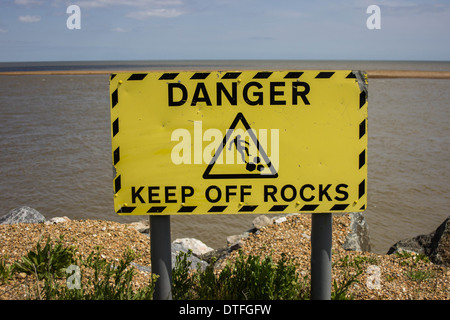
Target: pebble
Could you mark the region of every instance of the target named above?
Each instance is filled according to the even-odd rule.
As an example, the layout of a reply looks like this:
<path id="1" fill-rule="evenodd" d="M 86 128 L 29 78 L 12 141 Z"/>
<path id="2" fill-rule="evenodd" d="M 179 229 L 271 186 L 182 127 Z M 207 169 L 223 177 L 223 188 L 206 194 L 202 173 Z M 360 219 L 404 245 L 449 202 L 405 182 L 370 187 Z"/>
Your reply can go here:
<path id="1" fill-rule="evenodd" d="M 287 221 L 287 218 L 286 217 L 282 217 L 274 220 L 274 223 L 279 224 Z"/>
<path id="2" fill-rule="evenodd" d="M 420 261 L 414 263 L 417 259 L 411 258 L 407 259 L 392 255 L 380 255 L 372 253 L 347 251 L 342 248 L 342 244 L 348 232 L 350 220 L 347 215 L 333 217 L 333 248 L 332 252 L 333 270 L 333 281 L 343 283 L 345 274 L 357 271 L 352 267 L 342 267 L 340 261 L 348 255 L 350 263 L 358 257 L 365 259 L 362 264 L 363 272 L 358 279 L 360 281 L 349 289 L 355 300 L 378 300 L 415 299 L 450 300 L 450 271 L 448 267 L 434 265 L 430 262 Z M 54 240 L 58 240 L 60 235 L 64 235 L 63 241 L 67 245 L 74 245 L 78 250 L 76 255 L 85 259 L 96 247 L 100 247 L 102 256 L 115 261 L 121 258 L 128 248 L 132 248 L 137 254 L 134 264 L 150 267 L 150 252 L 149 237 L 119 222 L 95 220 L 72 220 L 63 223 L 53 224 L 28 224 L 0 225 L 0 242 L 2 246 L 2 258 L 8 265 L 18 260 L 30 250 L 34 248 L 40 238 L 45 239 L 49 236 Z M 295 262 L 302 277 L 310 275 L 310 238 L 311 220 L 310 215 L 300 214 L 285 217 L 286 221 L 268 224 L 254 233 L 249 233 L 248 237 L 239 241 L 240 250 L 245 254 L 264 256 L 269 255 L 276 261 L 284 254 Z M 23 299 L 32 293 L 33 276 L 18 273 L 9 282 L 0 282 L 0 299 Z M 367 287 L 367 268 L 373 265 L 379 266 L 381 275 L 381 288 L 374 290 Z M 413 281 L 407 275 L 411 270 L 429 272 L 435 276 L 421 281 Z M 148 283 L 151 275 L 147 272 L 138 272 L 133 280 L 136 284 L 142 286 Z M 223 265 L 237 257 L 237 250 L 221 261 Z M 98 230 L 107 231 L 99 233 Z M 23 236 L 26 229 L 26 237 Z"/>
<path id="3" fill-rule="evenodd" d="M 347 215 L 333 215 L 332 259 L 333 265 L 332 279 L 338 283 L 343 283 L 346 274 L 356 274 L 354 263 L 346 266 L 342 266 L 343 259 L 347 256 L 350 263 L 357 257 L 362 258 L 361 268 L 362 272 L 358 279 L 358 283 L 350 287 L 349 292 L 355 300 L 382 300 L 415 299 L 450 300 L 450 273 L 448 268 L 423 261 L 414 265 L 414 271 L 430 271 L 434 272 L 434 277 L 421 281 L 412 281 L 408 276 L 412 264 L 405 264 L 405 260 L 393 255 L 382 255 L 366 252 L 360 252 L 344 250 L 342 246 L 349 231 L 350 219 Z M 274 223 L 263 228 L 259 235 L 253 234 L 240 242 L 240 250 L 247 255 L 258 255 L 262 257 L 269 255 L 277 262 L 283 254 L 292 259 L 296 263 L 299 273 L 303 276 L 310 275 L 310 240 L 311 220 L 310 215 L 301 214 L 286 217 L 286 221 L 279 224 Z M 381 287 L 374 287 L 377 289 L 370 289 L 367 285 L 367 278 L 369 274 L 369 267 L 374 265 L 378 266 L 380 270 L 380 281 Z M 238 252 L 232 252 L 228 258 L 222 262 L 221 267 L 238 257 Z M 411 257 L 407 262 L 413 261 Z"/>

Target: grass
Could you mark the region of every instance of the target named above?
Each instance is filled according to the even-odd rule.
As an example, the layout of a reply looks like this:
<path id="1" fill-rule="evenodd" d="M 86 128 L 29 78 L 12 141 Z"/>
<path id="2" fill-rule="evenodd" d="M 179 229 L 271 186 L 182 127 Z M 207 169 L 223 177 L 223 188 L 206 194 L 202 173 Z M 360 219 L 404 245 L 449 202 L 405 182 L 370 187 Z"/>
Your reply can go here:
<path id="1" fill-rule="evenodd" d="M 404 273 L 407 277 L 409 279 L 413 281 L 419 282 L 432 279 L 436 277 L 436 272 L 429 270 L 423 270 L 419 267 L 421 263 L 426 263 L 430 262 L 429 258 L 426 255 L 413 253 L 406 251 L 396 252 L 396 256 L 401 259 L 400 264 L 408 269 Z"/>
<path id="2" fill-rule="evenodd" d="M 332 300 L 352 300 L 353 296 L 348 293 L 352 284 L 359 283 L 358 277 L 364 272 L 362 265 L 368 260 L 363 257 L 356 257 L 351 261 L 348 255 L 339 260 L 335 263 L 333 265 L 341 270 L 342 270 L 342 279 L 338 282 L 337 280 L 333 280 L 333 288 L 331 296 Z"/>

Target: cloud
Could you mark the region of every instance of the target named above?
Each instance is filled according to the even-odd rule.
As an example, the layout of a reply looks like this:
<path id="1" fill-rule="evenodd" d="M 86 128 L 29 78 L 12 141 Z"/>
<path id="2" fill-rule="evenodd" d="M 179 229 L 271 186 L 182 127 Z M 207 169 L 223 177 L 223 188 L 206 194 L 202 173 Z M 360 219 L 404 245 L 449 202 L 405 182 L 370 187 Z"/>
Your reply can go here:
<path id="1" fill-rule="evenodd" d="M 391 13 L 397 15 L 410 15 L 414 14 L 419 15 L 425 13 L 439 13 L 447 11 L 450 11 L 450 5 L 443 1 L 439 1 L 442 3 L 429 3 L 429 1 L 423 0 L 414 1 L 406 0 L 399 0 L 395 1 L 391 0 L 380 0 L 376 1 L 370 0 L 358 0 L 358 2 L 354 4 L 356 8 L 367 8 L 370 4 L 375 4 L 379 6 L 382 12 Z"/>
<path id="2" fill-rule="evenodd" d="M 27 15 L 25 16 L 19 16 L 18 20 L 21 22 L 28 23 L 33 23 L 38 22 L 42 19 L 41 18 L 40 16 L 33 16 Z"/>
<path id="3" fill-rule="evenodd" d="M 119 6 L 133 8 L 138 10 L 127 13 L 126 17 L 138 20 L 144 20 L 153 17 L 172 18 L 177 17 L 186 13 L 187 11 L 179 8 L 185 6 L 182 0 L 93 0 L 89 1 L 78 1 L 77 4 L 82 8 L 99 8 Z"/>
<path id="4" fill-rule="evenodd" d="M 125 16 L 133 19 L 142 20 L 153 17 L 172 18 L 177 17 L 185 13 L 186 12 L 176 9 L 167 9 L 161 8 L 163 9 L 152 9 L 143 11 L 131 12 Z"/>
<path id="5" fill-rule="evenodd" d="M 184 3 L 180 0 L 92 0 L 90 1 L 78 1 L 77 3 L 80 7 L 91 8 L 105 7 L 118 6 L 126 6 L 133 7 L 146 8 L 158 6 L 166 6 L 181 5 Z M 28 0 L 23 0 L 26 1 Z M 35 0 L 30 0 L 33 1 Z"/>
<path id="6" fill-rule="evenodd" d="M 25 5 L 27 6 L 36 4 L 39 5 L 43 3 L 42 1 L 34 0 L 15 0 L 14 3 L 20 5 Z"/>
<path id="7" fill-rule="evenodd" d="M 111 31 L 123 33 L 127 32 L 131 32 L 130 31 L 129 29 L 125 29 L 120 27 L 116 27 L 116 28 L 111 29 Z"/>
<path id="8" fill-rule="evenodd" d="M 1 28 L 0 29 L 0 33 L 6 33 L 9 31 L 7 29 Z"/>

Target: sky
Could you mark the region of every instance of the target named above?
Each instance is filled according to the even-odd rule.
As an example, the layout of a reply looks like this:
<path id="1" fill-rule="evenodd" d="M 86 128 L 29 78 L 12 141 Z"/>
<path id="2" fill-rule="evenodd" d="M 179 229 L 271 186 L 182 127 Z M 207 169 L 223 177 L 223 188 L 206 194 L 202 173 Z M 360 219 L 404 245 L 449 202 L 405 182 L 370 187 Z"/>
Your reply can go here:
<path id="1" fill-rule="evenodd" d="M 50 0 L 0 0 L 0 62 L 25 61 L 84 61 L 107 60 L 145 60 L 252 59 L 327 60 L 450 60 L 450 1 L 416 0 L 317 0 L 313 1 L 289 0 L 105 0 L 79 1 Z M 74 15 L 75 11 L 66 11 L 70 5 L 78 6 L 80 15 Z M 379 12 L 367 11 L 372 4 L 378 6 Z M 79 28 L 72 28 L 79 21 Z M 373 28 L 376 22 L 380 28 Z"/>

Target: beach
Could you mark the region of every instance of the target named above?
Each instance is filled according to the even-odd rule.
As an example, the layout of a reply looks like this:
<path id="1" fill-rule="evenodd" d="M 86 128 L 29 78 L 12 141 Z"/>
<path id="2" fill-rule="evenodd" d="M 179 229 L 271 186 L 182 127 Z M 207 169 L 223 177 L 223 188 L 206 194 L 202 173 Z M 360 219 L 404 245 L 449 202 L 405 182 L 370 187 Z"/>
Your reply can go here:
<path id="1" fill-rule="evenodd" d="M 333 217 L 332 260 L 332 281 L 341 286 L 350 276 L 358 274 L 356 280 L 348 290 L 348 296 L 356 300 L 450 300 L 450 271 L 448 267 L 433 264 L 428 260 L 416 254 L 392 255 L 381 255 L 368 252 L 347 251 L 342 246 L 349 231 L 350 219 L 348 215 Z M 7 225 L 0 225 L 0 237 L 2 244 L 0 255 L 6 259 L 6 266 L 17 261 L 30 250 L 34 250 L 39 239 L 46 240 L 49 235 L 55 242 L 62 236 L 65 247 L 71 245 L 77 248 L 77 256 L 85 259 L 97 247 L 101 248 L 101 256 L 109 261 L 118 261 L 129 247 L 138 255 L 134 263 L 147 267 L 151 265 L 150 240 L 148 235 L 139 232 L 131 225 L 111 221 L 93 220 L 71 220 L 55 224 L 29 224 L 23 223 Z M 310 263 L 311 249 L 310 245 L 311 215 L 295 215 L 286 217 L 286 222 L 274 223 L 261 228 L 259 232 L 242 241 L 240 250 L 243 254 L 264 257 L 271 256 L 275 263 L 284 255 L 296 264 L 300 277 L 310 281 Z M 0 300 L 12 300 L 39 299 L 38 289 L 43 285 L 42 281 L 36 281 L 35 276 L 16 272 L 10 280 L 0 283 Z M 136 289 L 148 284 L 151 274 L 137 269 L 133 282 Z M 240 254 L 237 249 L 216 265 L 219 272 L 223 266 L 232 261 Z M 372 270 L 378 270 L 379 278 L 374 278 Z"/>

